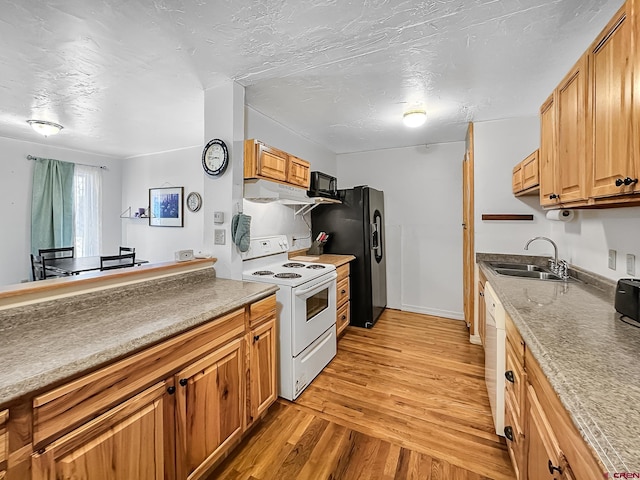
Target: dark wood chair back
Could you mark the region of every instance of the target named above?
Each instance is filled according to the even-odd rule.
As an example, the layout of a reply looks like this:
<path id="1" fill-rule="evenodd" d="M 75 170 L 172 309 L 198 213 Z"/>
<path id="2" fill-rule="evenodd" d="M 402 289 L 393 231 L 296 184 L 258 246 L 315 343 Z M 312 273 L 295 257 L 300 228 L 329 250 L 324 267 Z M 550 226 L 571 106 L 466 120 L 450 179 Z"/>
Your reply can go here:
<path id="1" fill-rule="evenodd" d="M 121 255 L 129 253 L 135 253 L 135 247 L 131 247 L 121 246 L 119 248 L 119 255 Z"/>
<path id="2" fill-rule="evenodd" d="M 39 249 L 39 256 L 47 259 L 58 258 L 73 258 L 75 255 L 75 247 L 71 246 L 71 247 L 52 248 L 44 249 Z"/>
<path id="3" fill-rule="evenodd" d="M 130 254 L 106 256 L 100 256 L 100 270 L 102 271 L 122 268 L 133 267 L 135 264 L 135 252 Z"/>

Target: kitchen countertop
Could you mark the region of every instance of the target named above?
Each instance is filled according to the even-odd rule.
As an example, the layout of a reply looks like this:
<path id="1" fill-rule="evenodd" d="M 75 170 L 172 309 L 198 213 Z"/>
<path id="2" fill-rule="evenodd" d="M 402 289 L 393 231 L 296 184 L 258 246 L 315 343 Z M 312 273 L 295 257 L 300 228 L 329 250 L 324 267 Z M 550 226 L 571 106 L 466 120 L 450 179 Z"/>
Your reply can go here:
<path id="1" fill-rule="evenodd" d="M 235 281 L 216 278 L 213 268 L 92 293 L 8 309 L 0 312 L 0 406 L 8 403 L 56 383 L 117 359 L 197 326 L 217 317 L 274 293 L 278 286 L 261 283 Z"/>
<path id="2" fill-rule="evenodd" d="M 509 277 L 496 274 L 483 262 L 479 262 L 480 268 L 497 294 L 517 328 L 585 440 L 593 448 L 607 472 L 640 472 L 640 377 L 640 329 L 622 322 L 614 308 L 609 293 L 578 281 L 556 282 Z"/>
<path id="3" fill-rule="evenodd" d="M 356 257 L 352 255 L 329 254 L 315 255 L 308 255 L 304 249 L 299 251 L 292 252 L 288 255 L 290 260 L 308 261 L 310 262 L 332 264 L 337 268 L 354 260 Z"/>

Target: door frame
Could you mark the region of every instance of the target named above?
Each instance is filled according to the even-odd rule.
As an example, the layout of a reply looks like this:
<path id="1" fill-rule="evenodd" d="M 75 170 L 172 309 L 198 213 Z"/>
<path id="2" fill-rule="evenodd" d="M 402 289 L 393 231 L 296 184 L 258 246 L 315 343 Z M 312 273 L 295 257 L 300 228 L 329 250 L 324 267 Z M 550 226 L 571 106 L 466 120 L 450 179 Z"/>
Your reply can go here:
<path id="1" fill-rule="evenodd" d="M 471 336 L 477 335 L 475 328 L 475 270 L 474 247 L 474 138 L 473 123 L 469 122 L 465 140 L 465 153 L 462 166 L 463 170 L 463 220 L 462 224 L 463 232 L 463 296 L 464 316 Z"/>

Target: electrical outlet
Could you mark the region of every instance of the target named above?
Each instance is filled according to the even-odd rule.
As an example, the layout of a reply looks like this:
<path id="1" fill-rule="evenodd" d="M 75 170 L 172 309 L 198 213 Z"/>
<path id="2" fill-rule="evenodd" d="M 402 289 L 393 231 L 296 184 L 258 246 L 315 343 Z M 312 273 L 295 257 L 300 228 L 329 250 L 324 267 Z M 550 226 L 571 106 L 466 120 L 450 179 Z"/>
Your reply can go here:
<path id="1" fill-rule="evenodd" d="M 635 276 L 635 255 L 633 254 L 627 254 L 626 257 L 626 272 L 628 275 Z"/>
<path id="2" fill-rule="evenodd" d="M 217 245 L 225 245 L 225 230 L 223 229 L 215 229 L 214 232 L 214 244 Z"/>
<path id="3" fill-rule="evenodd" d="M 614 270 L 616 270 L 616 250 L 611 249 L 609 250 L 608 259 L 608 268 Z"/>

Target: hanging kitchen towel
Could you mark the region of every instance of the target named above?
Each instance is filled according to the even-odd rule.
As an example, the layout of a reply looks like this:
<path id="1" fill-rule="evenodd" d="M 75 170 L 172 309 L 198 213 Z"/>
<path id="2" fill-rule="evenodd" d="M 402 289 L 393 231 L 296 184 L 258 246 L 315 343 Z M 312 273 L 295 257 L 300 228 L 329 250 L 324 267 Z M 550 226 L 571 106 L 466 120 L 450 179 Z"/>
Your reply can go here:
<path id="1" fill-rule="evenodd" d="M 240 213 L 235 215 L 232 219 L 231 226 L 231 230 L 232 240 L 241 252 L 245 252 L 249 249 L 250 243 L 250 230 L 251 216 Z"/>

